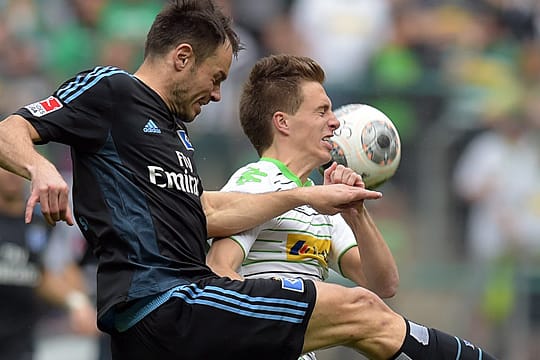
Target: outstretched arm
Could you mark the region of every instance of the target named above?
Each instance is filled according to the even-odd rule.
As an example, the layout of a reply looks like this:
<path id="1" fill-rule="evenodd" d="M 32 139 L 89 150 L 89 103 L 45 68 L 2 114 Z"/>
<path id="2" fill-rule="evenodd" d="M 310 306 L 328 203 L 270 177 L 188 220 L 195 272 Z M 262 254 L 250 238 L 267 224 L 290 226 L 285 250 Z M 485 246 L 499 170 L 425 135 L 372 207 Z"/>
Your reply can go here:
<path id="1" fill-rule="evenodd" d="M 26 206 L 25 220 L 28 224 L 31 220 L 34 208 L 39 201 L 41 205 L 41 210 L 46 220 L 50 225 L 54 225 L 58 221 L 65 221 L 70 225 L 74 224 L 69 205 L 69 187 L 53 164 L 36 151 L 33 143 L 40 140 L 39 134 L 31 124 L 19 115 L 12 115 L 0 122 L 0 166 L 32 181 L 31 193 Z"/>
<path id="2" fill-rule="evenodd" d="M 381 198 L 382 194 L 378 192 L 342 184 L 333 184 L 298 188 L 282 191 L 257 194 L 211 191 L 204 192 L 201 199 L 207 219 L 208 237 L 225 237 L 254 227 L 298 206 L 307 204 L 324 214 L 335 214 L 345 209 L 356 206 L 365 200 Z"/>
<path id="3" fill-rule="evenodd" d="M 355 282 L 373 291 L 382 298 L 389 298 L 395 295 L 399 284 L 399 274 L 394 258 L 383 237 L 366 209 L 364 208 L 358 210 L 357 214 L 349 216 L 345 214 L 341 215 L 352 229 L 359 247 L 349 249 L 341 258 L 341 268 L 345 276 Z"/>
<path id="4" fill-rule="evenodd" d="M 397 266 L 390 250 L 378 228 L 363 204 L 360 204 L 357 208 L 344 210 L 341 215 L 354 234 L 358 246 L 347 251 L 342 257 L 340 263 L 343 274 L 352 281 L 371 290 L 383 298 L 395 296 L 399 282 L 399 276 Z M 350 169 L 335 163 L 325 171 L 325 183 L 342 183 L 360 187 L 364 186 L 361 176 L 357 174 Z"/>

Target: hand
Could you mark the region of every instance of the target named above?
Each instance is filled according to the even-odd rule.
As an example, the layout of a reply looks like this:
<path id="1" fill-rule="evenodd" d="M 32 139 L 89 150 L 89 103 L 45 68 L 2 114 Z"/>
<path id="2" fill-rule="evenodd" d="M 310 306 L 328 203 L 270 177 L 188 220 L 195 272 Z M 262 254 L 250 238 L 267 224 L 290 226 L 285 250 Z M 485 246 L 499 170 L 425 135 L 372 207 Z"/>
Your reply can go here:
<path id="1" fill-rule="evenodd" d="M 97 314 L 94 308 L 89 301 L 88 303 L 82 304 L 76 307 L 70 307 L 69 312 L 69 321 L 71 329 L 76 333 L 80 335 L 95 335 L 99 333 L 96 323 Z"/>
<path id="2" fill-rule="evenodd" d="M 322 214 L 333 215 L 348 209 L 358 209 L 363 207 L 363 200 L 370 200 L 379 199 L 382 197 L 382 193 L 366 189 L 361 187 L 342 184 L 331 184 L 329 185 L 321 185 L 302 188 L 306 197 L 306 203 L 308 204 Z"/>
<path id="3" fill-rule="evenodd" d="M 324 170 L 324 184 L 344 184 L 361 188 L 365 188 L 365 184 L 363 181 L 362 176 L 358 174 L 353 170 L 340 164 L 338 166 L 337 162 L 333 162 L 331 166 Z M 364 210 L 364 200 L 360 200 L 348 209 L 344 209 L 341 214 L 343 215 L 357 216 L 358 212 Z"/>
<path id="4" fill-rule="evenodd" d="M 27 202 L 25 213 L 25 222 L 30 224 L 35 206 L 39 202 L 41 205 L 41 211 L 47 223 L 53 226 L 59 221 L 64 221 L 69 225 L 73 225 L 74 223 L 69 203 L 69 187 L 57 170 L 51 163 L 46 162 L 39 166 L 30 169 L 32 183 L 30 196 Z"/>
<path id="5" fill-rule="evenodd" d="M 365 188 L 365 185 L 363 181 L 362 176 L 358 174 L 353 170 L 340 164 L 338 166 L 337 162 L 333 162 L 331 166 L 324 170 L 324 184 L 343 184 Z"/>

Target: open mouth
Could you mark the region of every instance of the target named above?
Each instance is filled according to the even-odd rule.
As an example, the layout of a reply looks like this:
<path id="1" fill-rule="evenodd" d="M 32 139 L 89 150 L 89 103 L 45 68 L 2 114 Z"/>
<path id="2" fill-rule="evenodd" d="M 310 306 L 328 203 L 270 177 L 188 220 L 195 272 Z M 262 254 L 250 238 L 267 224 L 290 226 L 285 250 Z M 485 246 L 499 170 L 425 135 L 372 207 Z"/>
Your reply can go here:
<path id="1" fill-rule="evenodd" d="M 328 149 L 331 150 L 333 146 L 332 147 L 332 142 L 331 140 L 332 136 L 326 136 L 322 138 L 322 142 L 325 143 Z"/>

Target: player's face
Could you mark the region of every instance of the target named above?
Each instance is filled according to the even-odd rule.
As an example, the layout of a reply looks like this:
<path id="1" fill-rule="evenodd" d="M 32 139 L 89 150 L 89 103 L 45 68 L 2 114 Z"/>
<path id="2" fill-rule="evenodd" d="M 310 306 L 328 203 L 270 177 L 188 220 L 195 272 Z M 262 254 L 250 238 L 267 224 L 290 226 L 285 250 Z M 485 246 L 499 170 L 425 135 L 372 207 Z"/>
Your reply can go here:
<path id="1" fill-rule="evenodd" d="M 332 111 L 332 104 L 323 87 L 319 82 L 307 82 L 302 86 L 304 100 L 296 114 L 292 118 L 290 123 L 291 129 L 291 135 L 294 139 L 294 143 L 297 144 L 296 150 L 306 164 L 312 165 L 313 169 L 318 167 L 326 163 L 331 160 L 330 152 L 332 148 L 331 144 L 327 140 L 333 135 L 333 131 L 339 127 L 339 122 Z"/>
<path id="2" fill-rule="evenodd" d="M 222 82 L 227 78 L 232 60 L 232 51 L 231 46 L 227 43 L 217 49 L 214 55 L 208 58 L 198 65 L 192 64 L 186 70 L 186 76 L 175 84 L 172 90 L 172 98 L 177 115 L 184 121 L 189 122 L 193 121 L 197 115 L 201 112 L 202 107 L 212 101 L 220 101 L 221 97 L 220 88 Z"/>

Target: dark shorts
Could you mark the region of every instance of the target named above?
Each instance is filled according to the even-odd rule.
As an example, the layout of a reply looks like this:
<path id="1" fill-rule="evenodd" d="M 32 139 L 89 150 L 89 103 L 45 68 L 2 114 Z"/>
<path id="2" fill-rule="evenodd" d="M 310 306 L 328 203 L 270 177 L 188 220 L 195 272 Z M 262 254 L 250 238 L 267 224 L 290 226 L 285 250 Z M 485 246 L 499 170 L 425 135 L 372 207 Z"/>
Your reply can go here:
<path id="1" fill-rule="evenodd" d="M 176 289 L 170 299 L 125 331 L 111 333 L 113 359 L 145 359 L 179 359 L 186 360 L 227 359 L 236 360 L 247 359 L 296 360 L 301 353 L 306 328 L 313 309 L 316 297 L 315 285 L 310 281 L 300 280 L 249 279 L 244 281 L 233 281 L 226 278 L 214 278 L 202 280 Z"/>

